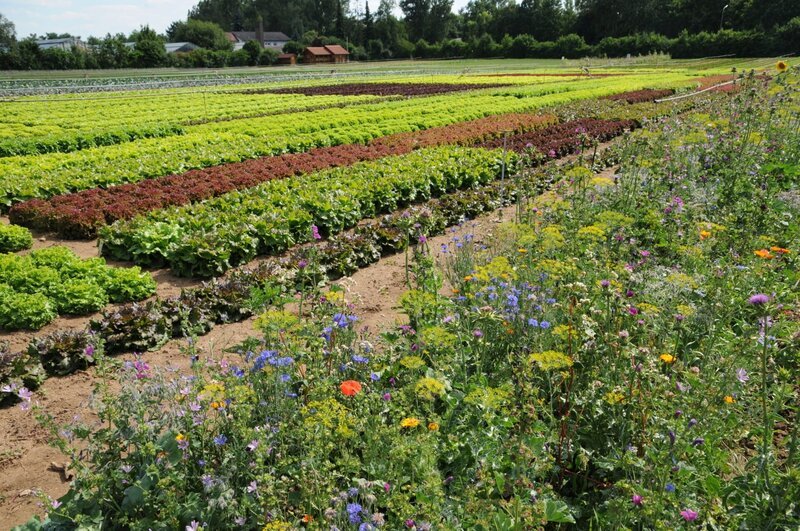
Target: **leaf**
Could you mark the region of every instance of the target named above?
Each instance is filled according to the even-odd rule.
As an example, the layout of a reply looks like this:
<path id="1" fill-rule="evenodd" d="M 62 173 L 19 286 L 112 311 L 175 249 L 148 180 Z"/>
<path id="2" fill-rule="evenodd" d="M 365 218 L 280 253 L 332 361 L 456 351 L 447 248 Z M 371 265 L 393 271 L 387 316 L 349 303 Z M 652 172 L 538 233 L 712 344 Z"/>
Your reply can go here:
<path id="1" fill-rule="evenodd" d="M 561 523 L 576 523 L 566 503 L 560 500 L 549 500 L 545 500 L 545 518 L 548 522 Z"/>

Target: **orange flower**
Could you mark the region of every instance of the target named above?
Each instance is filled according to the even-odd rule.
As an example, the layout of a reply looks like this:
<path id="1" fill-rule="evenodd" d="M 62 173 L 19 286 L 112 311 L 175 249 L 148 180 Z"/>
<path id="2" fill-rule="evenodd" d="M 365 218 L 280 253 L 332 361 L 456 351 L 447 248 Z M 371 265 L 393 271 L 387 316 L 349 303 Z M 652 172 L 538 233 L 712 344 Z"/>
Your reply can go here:
<path id="1" fill-rule="evenodd" d="M 772 251 L 779 254 L 788 254 L 791 252 L 787 249 L 775 246 L 773 246 L 769 249 Z"/>
<path id="2" fill-rule="evenodd" d="M 665 353 L 661 355 L 660 354 L 659 359 L 662 361 L 667 364 L 673 364 L 676 359 L 675 357 L 667 353 Z"/>
<path id="3" fill-rule="evenodd" d="M 788 66 L 786 62 L 782 61 L 778 61 L 776 65 L 776 68 L 779 72 L 783 72 L 787 70 Z"/>
<path id="4" fill-rule="evenodd" d="M 730 395 L 726 395 L 724 398 L 724 402 L 728 404 L 731 404 L 735 402 L 734 398 Z"/>
<path id="5" fill-rule="evenodd" d="M 438 431 L 440 426 L 439 425 L 438 423 L 434 422 L 430 422 L 427 427 L 431 431 Z"/>
<path id="6" fill-rule="evenodd" d="M 309 514 L 304 514 L 302 518 L 302 522 L 305 523 L 309 523 L 313 522 L 314 518 Z"/>
<path id="7" fill-rule="evenodd" d="M 765 249 L 762 249 L 754 251 L 754 254 L 758 257 L 764 259 L 770 259 L 774 257 L 775 256 L 771 254 L 769 250 Z"/>
<path id="8" fill-rule="evenodd" d="M 354 396 L 362 390 L 361 384 L 357 381 L 353 380 L 348 380 L 341 383 L 340 388 L 341 392 L 346 396 Z"/>
<path id="9" fill-rule="evenodd" d="M 700 233 L 700 239 L 703 240 L 704 240 L 710 237 L 713 234 L 709 231 L 705 230 L 701 230 Z"/>

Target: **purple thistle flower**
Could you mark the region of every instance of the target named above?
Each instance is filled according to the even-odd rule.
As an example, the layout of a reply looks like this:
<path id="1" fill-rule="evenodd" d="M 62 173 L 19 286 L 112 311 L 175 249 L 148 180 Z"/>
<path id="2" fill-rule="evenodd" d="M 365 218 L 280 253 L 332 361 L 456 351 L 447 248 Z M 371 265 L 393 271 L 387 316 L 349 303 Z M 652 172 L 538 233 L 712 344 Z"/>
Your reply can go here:
<path id="1" fill-rule="evenodd" d="M 767 303 L 770 301 L 770 297 L 764 294 L 759 294 L 752 295 L 748 300 L 749 304 L 754 305 L 762 305 Z"/>
<path id="2" fill-rule="evenodd" d="M 322 239 L 321 238 L 318 227 L 316 225 L 312 225 L 311 228 L 312 235 L 313 239 L 318 240 Z"/>
<path id="3" fill-rule="evenodd" d="M 483 333 L 480 329 L 475 329 L 473 332 L 473 336 L 477 338 L 479 338 L 483 337 L 484 334 Z"/>
<path id="4" fill-rule="evenodd" d="M 632 503 L 636 506 L 641 506 L 643 502 L 643 498 L 641 495 L 637 494 L 633 494 L 631 499 Z"/>
<path id="5" fill-rule="evenodd" d="M 689 521 L 693 521 L 697 519 L 699 514 L 699 513 L 690 509 L 685 509 L 680 512 L 680 513 L 684 520 L 688 522 Z"/>

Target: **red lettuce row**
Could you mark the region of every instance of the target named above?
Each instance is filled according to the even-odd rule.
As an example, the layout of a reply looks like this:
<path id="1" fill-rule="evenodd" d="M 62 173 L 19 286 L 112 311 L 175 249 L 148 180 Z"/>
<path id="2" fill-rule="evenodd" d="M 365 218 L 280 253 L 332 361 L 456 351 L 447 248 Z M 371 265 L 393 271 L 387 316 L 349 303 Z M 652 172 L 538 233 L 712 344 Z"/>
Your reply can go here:
<path id="1" fill-rule="evenodd" d="M 630 104 L 654 101 L 657 99 L 667 97 L 674 94 L 674 90 L 670 89 L 655 90 L 653 89 L 646 89 L 644 90 L 640 90 L 621 93 L 608 96 L 602 99 L 608 99 L 614 101 L 624 101 Z"/>
<path id="2" fill-rule="evenodd" d="M 178 206 L 200 201 L 236 190 L 246 189 L 264 182 L 385 157 L 407 153 L 414 149 L 447 144 L 470 144 L 492 138 L 504 131 L 522 132 L 556 123 L 557 119 L 551 115 L 509 114 L 484 118 L 426 130 L 392 135 L 380 138 L 367 145 L 353 144 L 316 148 L 307 152 L 286 154 L 211 167 L 104 189 L 98 188 L 53 197 L 47 200 L 35 199 L 20 203 L 11 208 L 9 216 L 13 223 L 44 231 L 52 231 L 65 238 L 90 239 L 95 237 L 99 227 L 144 213 L 171 206 Z"/>
<path id="3" fill-rule="evenodd" d="M 574 152 L 586 144 L 587 140 L 605 141 L 617 136 L 626 130 L 632 130 L 639 126 L 635 120 L 617 120 L 579 119 L 530 132 L 514 135 L 507 138 L 496 138 L 482 143 L 478 146 L 492 149 L 505 147 L 510 150 L 520 153 L 525 153 L 534 150 L 541 155 L 552 158 L 564 156 Z"/>
<path id="4" fill-rule="evenodd" d="M 432 83 L 349 83 L 342 84 L 306 87 L 293 87 L 270 90 L 259 90 L 245 91 L 250 93 L 302 94 L 308 96 L 333 95 L 351 96 L 358 95 L 372 95 L 381 96 L 400 95 L 409 97 L 434 95 L 460 91 L 494 88 L 509 86 L 509 83 L 474 84 Z"/>

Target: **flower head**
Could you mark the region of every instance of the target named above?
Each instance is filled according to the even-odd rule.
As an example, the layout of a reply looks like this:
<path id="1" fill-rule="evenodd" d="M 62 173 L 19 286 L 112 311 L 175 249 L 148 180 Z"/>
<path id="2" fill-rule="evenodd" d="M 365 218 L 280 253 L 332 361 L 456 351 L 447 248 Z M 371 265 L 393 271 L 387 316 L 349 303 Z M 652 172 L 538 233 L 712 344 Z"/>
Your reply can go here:
<path id="1" fill-rule="evenodd" d="M 408 429 L 414 428 L 420 425 L 420 420 L 416 418 L 412 417 L 408 417 L 401 420 L 400 425 L 403 428 L 410 428 Z"/>
<path id="2" fill-rule="evenodd" d="M 683 517 L 685 521 L 693 521 L 697 519 L 699 513 L 690 509 L 685 509 L 680 512 L 680 513 L 682 517 Z"/>
<path id="3" fill-rule="evenodd" d="M 322 239 L 321 238 L 318 227 L 316 225 L 312 225 L 311 228 L 312 235 L 313 239 L 318 240 Z"/>
<path id="4" fill-rule="evenodd" d="M 358 381 L 352 380 L 345 380 L 340 385 L 340 389 L 342 393 L 346 396 L 354 396 L 359 393 L 362 389 L 362 385 Z"/>
<path id="5" fill-rule="evenodd" d="M 671 364 L 675 362 L 676 358 L 670 354 L 666 353 L 665 353 L 661 355 L 660 354 L 659 359 L 666 364 Z"/>
<path id="6" fill-rule="evenodd" d="M 745 383 L 750 380 L 746 370 L 744 368 L 740 368 L 736 370 L 736 376 L 737 380 L 741 383 Z"/>
<path id="7" fill-rule="evenodd" d="M 767 303 L 770 301 L 770 297 L 764 294 L 759 293 L 752 296 L 748 299 L 749 304 L 754 305 L 762 305 Z"/>
<path id="8" fill-rule="evenodd" d="M 631 499 L 632 503 L 636 506 L 641 506 L 643 502 L 643 498 L 641 495 L 637 494 L 633 494 Z"/>
<path id="9" fill-rule="evenodd" d="M 788 68 L 788 66 L 786 62 L 782 61 L 778 61 L 776 64 L 776 68 L 780 73 L 785 72 Z"/>

